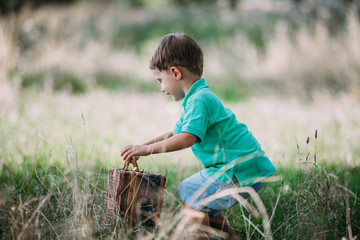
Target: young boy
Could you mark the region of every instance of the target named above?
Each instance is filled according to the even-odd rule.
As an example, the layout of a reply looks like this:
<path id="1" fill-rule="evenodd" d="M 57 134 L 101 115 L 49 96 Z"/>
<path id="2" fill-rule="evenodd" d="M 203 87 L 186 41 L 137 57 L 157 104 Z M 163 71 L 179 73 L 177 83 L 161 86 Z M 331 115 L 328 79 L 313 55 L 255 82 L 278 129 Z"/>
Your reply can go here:
<path id="1" fill-rule="evenodd" d="M 235 184 L 239 186 L 251 186 L 255 191 L 259 191 L 263 184 L 260 180 L 275 173 L 276 169 L 261 149 L 260 145 L 247 128 L 245 124 L 238 122 L 233 112 L 224 106 L 216 95 L 210 91 L 209 87 L 201 77 L 203 70 L 203 54 L 199 45 L 190 37 L 182 32 L 164 36 L 157 46 L 155 51 L 150 61 L 150 69 L 161 85 L 161 91 L 171 96 L 176 101 L 182 100 L 183 111 L 173 131 L 167 132 L 141 145 L 130 145 L 122 148 L 121 155 L 124 161 L 131 161 L 132 157 L 146 156 L 152 154 L 175 151 L 191 147 L 195 156 L 203 164 L 204 169 L 180 183 L 177 193 L 182 202 L 188 207 L 206 213 L 203 224 L 215 227 L 224 226 L 228 228 L 228 224 L 220 212 L 233 206 L 239 202 L 231 195 L 219 198 L 209 203 L 203 204 L 205 199 L 224 189 L 229 188 Z M 228 231 L 231 238 L 237 239 L 229 227 Z M 244 199 L 250 196 L 246 193 L 239 193 Z"/>

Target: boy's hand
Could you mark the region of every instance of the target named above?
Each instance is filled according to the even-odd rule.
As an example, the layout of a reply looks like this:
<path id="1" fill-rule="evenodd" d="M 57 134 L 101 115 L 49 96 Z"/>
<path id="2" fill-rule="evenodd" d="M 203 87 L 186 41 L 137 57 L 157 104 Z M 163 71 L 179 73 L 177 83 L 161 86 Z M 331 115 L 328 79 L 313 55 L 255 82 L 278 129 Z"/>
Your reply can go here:
<path id="1" fill-rule="evenodd" d="M 146 156 L 150 154 L 151 152 L 149 146 L 150 145 L 129 145 L 121 149 L 121 155 L 124 161 L 131 161 L 133 157 L 136 157 L 138 159 L 139 156 Z"/>

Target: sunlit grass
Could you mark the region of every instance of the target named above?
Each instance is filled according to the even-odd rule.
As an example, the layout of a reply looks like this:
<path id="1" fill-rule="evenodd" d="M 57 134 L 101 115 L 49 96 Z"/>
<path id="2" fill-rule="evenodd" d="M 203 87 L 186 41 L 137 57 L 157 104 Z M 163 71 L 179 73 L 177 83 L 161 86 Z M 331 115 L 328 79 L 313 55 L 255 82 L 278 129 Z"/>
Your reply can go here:
<path id="1" fill-rule="evenodd" d="M 172 129 L 182 111 L 180 102 L 174 102 L 166 96 L 159 93 L 144 94 L 123 92 L 110 92 L 98 90 L 81 96 L 71 95 L 64 93 L 49 94 L 45 92 L 39 93 L 28 91 L 23 92 L 21 101 L 8 117 L 2 119 L 1 130 L 1 150 L 3 154 L 11 154 L 13 158 L 21 160 L 21 156 L 32 156 L 40 151 L 49 154 L 55 161 L 64 154 L 67 144 L 72 143 L 76 145 L 80 154 L 88 155 L 101 153 L 106 159 L 107 164 L 120 163 L 119 150 L 126 144 L 139 144 L 155 136 Z M 297 162 L 295 149 L 297 144 L 306 150 L 314 151 L 315 146 L 310 147 L 305 143 L 308 137 L 313 141 L 315 130 L 318 130 L 318 139 L 316 145 L 316 152 L 328 163 L 333 162 L 354 165 L 359 164 L 357 144 L 360 139 L 358 119 L 360 114 L 357 110 L 359 106 L 357 102 L 346 96 L 334 99 L 327 95 L 323 95 L 311 103 L 304 103 L 294 99 L 283 99 L 277 96 L 267 97 L 258 97 L 238 102 L 225 102 L 224 104 L 235 112 L 239 121 L 245 123 L 262 145 L 264 150 L 276 164 L 293 164 Z M 189 150 L 178 153 L 151 156 L 150 159 L 159 160 L 166 158 L 179 159 L 174 161 L 184 162 L 192 162 L 194 159 Z M 335 151 L 328 151 L 329 148 Z"/>

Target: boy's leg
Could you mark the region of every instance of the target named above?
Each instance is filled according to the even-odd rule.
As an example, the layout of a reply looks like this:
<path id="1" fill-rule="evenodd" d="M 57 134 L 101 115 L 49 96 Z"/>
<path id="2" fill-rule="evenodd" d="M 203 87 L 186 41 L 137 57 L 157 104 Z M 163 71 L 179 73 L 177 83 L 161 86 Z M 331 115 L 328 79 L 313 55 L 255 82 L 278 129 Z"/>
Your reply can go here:
<path id="1" fill-rule="evenodd" d="M 228 234 L 228 239 L 231 240 L 236 240 L 240 239 L 235 235 L 235 233 L 230 226 L 229 223 L 222 213 L 219 213 L 215 216 L 210 216 L 209 214 L 209 223 L 211 227 L 222 231 Z"/>
<path id="2" fill-rule="evenodd" d="M 181 182 L 177 190 L 177 193 L 180 199 L 188 207 L 201 214 L 195 214 L 193 215 L 204 216 L 200 213 L 206 213 L 206 210 L 203 212 L 194 209 L 198 209 L 201 199 L 205 199 L 210 196 L 223 189 L 227 189 L 228 187 L 232 187 L 233 183 L 230 185 L 226 183 L 216 179 L 217 180 L 212 179 L 203 170 Z M 229 239 L 238 239 L 230 227 L 228 222 L 221 213 L 215 216 L 217 217 L 206 216 L 196 221 L 202 226 L 206 226 L 208 227 L 211 223 L 211 227 L 221 230 L 229 234 Z M 219 212 L 230 208 L 238 203 L 236 199 L 229 195 L 221 198 L 217 199 L 206 206 L 207 209 L 212 210 Z M 252 187 L 257 193 L 263 185 L 262 182 L 257 182 Z M 251 196 L 247 193 L 239 193 L 245 199 Z M 199 190 L 202 190 L 201 195 L 194 199 L 193 198 Z M 212 183 L 208 186 L 207 186 L 209 179 Z M 205 189 L 201 189 L 205 186 L 208 187 Z M 219 226 L 218 228 L 215 226 Z"/>
<path id="3" fill-rule="evenodd" d="M 219 230 L 226 232 L 228 235 L 228 239 L 235 240 L 239 239 L 235 234 L 235 233 L 230 226 L 228 221 L 227 220 L 221 212 L 220 212 L 215 216 L 209 215 L 209 218 L 210 226 Z M 232 199 L 232 201 L 229 199 L 225 197 L 226 198 L 219 199 L 218 198 L 216 202 L 218 202 L 220 206 L 226 206 L 228 203 L 228 208 L 232 207 L 233 206 L 238 203 L 236 200 Z M 257 193 L 263 186 L 265 184 L 262 182 L 258 182 L 251 186 Z M 245 199 L 249 198 L 250 194 L 246 192 L 238 194 L 241 196 Z"/>

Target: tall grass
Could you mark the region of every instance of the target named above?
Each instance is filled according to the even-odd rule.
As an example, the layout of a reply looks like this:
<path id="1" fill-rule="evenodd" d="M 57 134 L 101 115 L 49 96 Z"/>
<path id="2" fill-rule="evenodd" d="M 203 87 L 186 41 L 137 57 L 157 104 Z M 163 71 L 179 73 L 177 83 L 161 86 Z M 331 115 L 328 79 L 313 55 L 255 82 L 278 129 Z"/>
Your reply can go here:
<path id="1" fill-rule="evenodd" d="M 98 163 L 96 167 L 90 167 L 78 162 L 76 150 L 73 145 L 69 145 L 66 153 L 67 163 L 59 164 L 49 164 L 45 158 L 30 159 L 20 164 L 11 164 L 6 161 L 0 174 L 1 184 L 1 199 L 0 203 L 1 221 L 0 227 L 4 238 L 23 239 L 45 238 L 80 239 L 108 238 L 113 239 L 133 239 L 132 233 L 118 227 L 122 219 L 117 217 L 112 231 L 107 231 L 101 224 L 104 213 L 103 199 L 105 194 L 107 175 L 106 167 L 102 163 Z M 226 212 L 235 231 L 247 239 L 270 239 L 274 238 L 315 239 L 337 239 L 343 237 L 350 239 L 356 238 L 360 231 L 359 204 L 356 192 L 360 189 L 357 187 L 359 168 L 351 174 L 346 174 L 347 169 L 332 173 L 311 161 L 312 156 L 306 155 L 303 160 L 299 158 L 300 164 L 307 163 L 302 169 L 289 174 L 288 169 L 279 169 L 283 176 L 282 182 L 268 182 L 266 188 L 260 191 L 260 196 L 254 193 L 248 202 L 244 202 L 240 198 L 238 206 Z M 174 189 L 178 183 L 172 182 L 165 194 L 165 201 L 159 231 L 153 234 L 141 236 L 140 239 L 192 239 L 200 226 L 190 220 L 203 217 L 180 207 L 178 201 L 174 201 Z M 202 229 L 219 239 L 225 234 L 214 230 Z M 168 179 L 176 176 L 167 174 Z M 217 194 L 232 194 L 225 192 L 221 192 Z M 193 171 L 187 168 L 186 172 Z M 243 191 L 235 188 L 234 191 Z"/>

